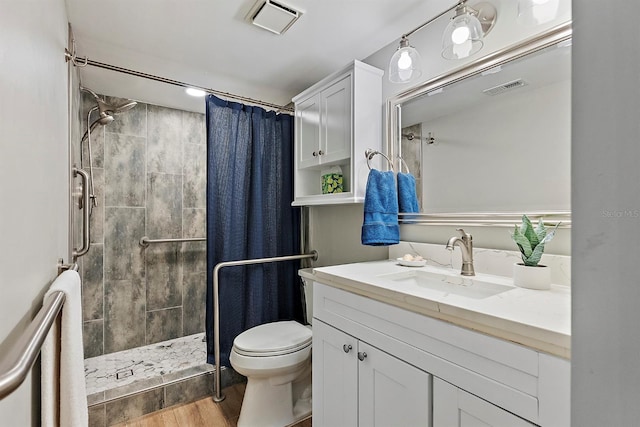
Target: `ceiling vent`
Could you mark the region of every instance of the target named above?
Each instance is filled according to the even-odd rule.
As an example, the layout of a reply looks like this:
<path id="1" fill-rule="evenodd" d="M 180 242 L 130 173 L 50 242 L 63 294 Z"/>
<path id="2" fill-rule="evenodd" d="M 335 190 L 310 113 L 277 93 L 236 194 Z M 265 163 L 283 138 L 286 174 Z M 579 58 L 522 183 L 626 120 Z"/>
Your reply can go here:
<path id="1" fill-rule="evenodd" d="M 303 13 L 283 4 L 272 0 L 259 0 L 252 8 L 247 17 L 253 24 L 276 34 L 282 34 L 288 30 L 299 18 Z"/>
<path id="2" fill-rule="evenodd" d="M 521 87 L 529 84 L 522 79 L 518 79 L 494 87 L 483 90 L 483 94 L 484 93 L 491 96 L 501 94 L 507 91 Z"/>

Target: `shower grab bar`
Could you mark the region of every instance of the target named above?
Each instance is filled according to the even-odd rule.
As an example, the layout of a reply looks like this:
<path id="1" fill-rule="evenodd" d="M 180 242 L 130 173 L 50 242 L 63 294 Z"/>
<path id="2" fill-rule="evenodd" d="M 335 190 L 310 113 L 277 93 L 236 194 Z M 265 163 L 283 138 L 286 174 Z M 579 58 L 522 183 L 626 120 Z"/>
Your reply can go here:
<path id="1" fill-rule="evenodd" d="M 219 271 L 223 268 L 233 266 L 251 265 L 275 262 L 307 259 L 311 258 L 315 261 L 318 257 L 318 252 L 313 249 L 310 253 L 306 254 L 253 259 L 223 262 L 216 264 L 213 270 L 213 293 L 214 315 L 214 346 L 215 368 L 215 395 L 212 399 L 217 403 L 222 402 L 225 397 L 222 393 L 221 388 L 221 375 L 220 354 L 219 331 L 219 303 L 218 299 L 219 283 Z"/>
<path id="2" fill-rule="evenodd" d="M 74 248 L 72 255 L 73 262 L 79 257 L 87 253 L 90 247 L 90 214 L 91 210 L 90 206 L 91 200 L 91 196 L 89 182 L 89 174 L 82 169 L 74 167 L 73 169 L 73 176 L 76 177 L 80 175 L 82 182 L 82 194 L 79 208 L 83 210 L 83 221 L 82 228 L 83 232 L 82 247 L 79 249 Z"/>
<path id="3" fill-rule="evenodd" d="M 38 356 L 51 327 L 56 320 L 63 307 L 66 298 L 63 292 L 57 291 L 50 294 L 45 300 L 42 307 L 34 318 L 0 363 L 0 400 L 9 395 L 23 383 Z M 77 263 L 68 268 L 78 272 Z"/>
<path id="4" fill-rule="evenodd" d="M 147 248 L 150 244 L 165 243 L 187 242 L 191 242 L 206 241 L 207 239 L 203 237 L 201 238 L 178 238 L 156 239 L 151 239 L 147 236 L 143 236 L 139 241 L 139 245 L 145 248 Z"/>

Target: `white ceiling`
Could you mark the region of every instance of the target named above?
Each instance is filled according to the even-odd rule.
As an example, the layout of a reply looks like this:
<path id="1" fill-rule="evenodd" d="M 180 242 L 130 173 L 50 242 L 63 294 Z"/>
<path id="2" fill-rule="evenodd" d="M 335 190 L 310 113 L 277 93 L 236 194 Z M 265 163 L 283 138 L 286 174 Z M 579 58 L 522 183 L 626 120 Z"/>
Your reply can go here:
<path id="1" fill-rule="evenodd" d="M 86 56 L 93 60 L 282 105 L 288 104 L 293 96 L 354 59 L 363 59 L 396 40 L 403 34 L 456 2 L 449 0 L 277 0 L 284 4 L 304 12 L 301 18 L 283 35 L 276 35 L 253 25 L 244 18 L 256 0 L 66 0 L 68 16 L 75 36 L 79 56 Z M 203 100 L 187 97 L 180 88 L 89 66 L 81 70 L 82 84 L 99 93 L 130 98 L 145 102 L 196 111 L 204 111 Z"/>

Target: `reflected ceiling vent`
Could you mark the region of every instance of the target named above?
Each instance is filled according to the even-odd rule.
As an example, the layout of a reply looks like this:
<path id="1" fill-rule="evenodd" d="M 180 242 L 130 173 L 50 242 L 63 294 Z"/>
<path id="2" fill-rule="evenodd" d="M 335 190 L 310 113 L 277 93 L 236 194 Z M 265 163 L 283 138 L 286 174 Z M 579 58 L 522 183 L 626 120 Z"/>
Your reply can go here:
<path id="1" fill-rule="evenodd" d="M 271 0 L 259 0 L 252 8 L 246 18 L 255 25 L 276 34 L 282 34 L 288 30 L 299 18 L 302 14 L 302 12 L 294 9 L 282 3 Z"/>
<path id="2" fill-rule="evenodd" d="M 526 86 L 528 83 L 522 79 L 518 79 L 494 87 L 483 90 L 483 94 L 484 93 L 491 96 L 501 94 L 513 89 L 521 87 Z"/>

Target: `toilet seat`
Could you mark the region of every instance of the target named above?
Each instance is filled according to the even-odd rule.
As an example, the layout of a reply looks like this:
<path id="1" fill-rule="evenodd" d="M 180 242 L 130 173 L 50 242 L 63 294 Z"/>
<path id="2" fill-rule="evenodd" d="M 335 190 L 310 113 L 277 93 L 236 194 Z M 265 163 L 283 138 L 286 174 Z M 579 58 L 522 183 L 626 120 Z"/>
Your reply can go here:
<path id="1" fill-rule="evenodd" d="M 312 339 L 312 333 L 310 329 L 294 321 L 279 321 L 260 325 L 243 332 L 234 339 L 233 351 L 241 355 L 251 357 L 268 357 L 288 354 L 302 350 L 311 345 Z"/>

